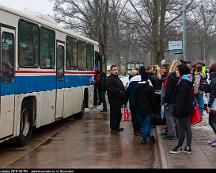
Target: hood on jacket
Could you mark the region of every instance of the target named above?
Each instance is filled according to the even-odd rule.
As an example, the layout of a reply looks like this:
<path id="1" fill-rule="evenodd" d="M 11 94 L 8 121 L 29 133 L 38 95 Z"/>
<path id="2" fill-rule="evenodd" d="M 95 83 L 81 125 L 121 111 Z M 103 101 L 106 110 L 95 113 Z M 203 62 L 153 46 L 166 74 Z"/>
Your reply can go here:
<path id="1" fill-rule="evenodd" d="M 186 83 L 192 88 L 193 87 L 192 76 L 193 75 L 189 74 L 187 75 L 183 75 L 180 80 L 179 83 L 181 82 L 185 82 Z"/>
<path id="2" fill-rule="evenodd" d="M 140 82 L 141 80 L 141 75 L 137 75 L 133 77 L 132 77 L 129 82 L 129 83 L 134 82 Z"/>
<path id="3" fill-rule="evenodd" d="M 184 75 L 180 78 L 191 82 L 192 82 L 193 78 L 192 74 L 187 74 L 185 75 Z"/>
<path id="4" fill-rule="evenodd" d="M 153 87 L 152 83 L 149 79 L 146 81 L 141 81 L 137 83 L 142 84 L 147 84 L 147 83 L 151 86 Z"/>

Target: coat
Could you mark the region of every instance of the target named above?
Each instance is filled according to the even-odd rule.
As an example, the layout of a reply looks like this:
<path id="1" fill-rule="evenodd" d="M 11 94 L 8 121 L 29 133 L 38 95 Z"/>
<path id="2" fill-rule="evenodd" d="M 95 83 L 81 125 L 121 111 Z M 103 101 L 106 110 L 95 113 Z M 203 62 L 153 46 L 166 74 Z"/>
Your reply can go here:
<path id="1" fill-rule="evenodd" d="M 212 72 L 210 75 L 210 79 L 211 81 L 209 90 L 210 92 L 210 98 L 208 103 L 208 107 L 212 107 L 211 106 L 213 102 L 216 97 L 216 72 Z"/>
<path id="2" fill-rule="evenodd" d="M 193 94 L 192 87 L 193 89 L 193 84 L 192 82 L 185 79 L 181 79 L 180 83 L 177 86 L 176 92 L 174 100 L 175 107 L 174 110 L 174 116 L 179 119 L 180 118 L 188 117 L 193 110 L 194 109 L 193 98 Z"/>
<path id="3" fill-rule="evenodd" d="M 154 88 L 148 83 L 150 82 L 143 81 L 141 82 L 139 82 L 137 88 L 135 92 L 135 107 L 136 111 L 139 116 L 144 116 L 151 115 L 153 113 L 154 105 Z"/>
<path id="4" fill-rule="evenodd" d="M 108 97 L 109 101 L 109 102 L 113 99 L 119 99 L 123 101 L 125 98 L 125 90 L 124 86 L 122 82 L 119 78 L 120 77 L 111 74 L 109 77 L 108 76 L 105 83 Z"/>
<path id="5" fill-rule="evenodd" d="M 99 89 L 98 87 L 99 91 L 104 92 L 106 91 L 106 73 L 102 73 L 99 80 Z"/>
<path id="6" fill-rule="evenodd" d="M 138 85 L 138 81 L 139 82 L 141 81 L 141 77 L 138 75 L 133 77 L 132 77 L 126 90 L 126 103 L 129 99 L 129 102 L 130 106 L 135 106 L 135 95 L 136 89 Z"/>
<path id="7" fill-rule="evenodd" d="M 169 104 L 173 104 L 174 103 L 175 95 L 176 90 L 179 79 L 178 77 L 177 79 L 175 72 L 173 72 L 169 74 L 167 78 L 166 89 L 166 90 L 164 98 L 164 102 Z"/>

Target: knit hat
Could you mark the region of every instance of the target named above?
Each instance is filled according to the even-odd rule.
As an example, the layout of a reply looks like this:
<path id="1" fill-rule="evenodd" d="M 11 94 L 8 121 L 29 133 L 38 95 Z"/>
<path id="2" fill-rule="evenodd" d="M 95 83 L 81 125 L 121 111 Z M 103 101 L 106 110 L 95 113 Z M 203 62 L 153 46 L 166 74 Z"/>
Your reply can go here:
<path id="1" fill-rule="evenodd" d="M 178 70 L 180 74 L 180 76 L 182 76 L 190 73 L 190 70 L 187 65 L 183 64 L 179 65 L 178 66 Z"/>
<path id="2" fill-rule="evenodd" d="M 147 81 L 148 79 L 148 75 L 144 66 L 141 66 L 139 70 L 139 74 L 141 75 L 141 80 L 143 81 Z"/>

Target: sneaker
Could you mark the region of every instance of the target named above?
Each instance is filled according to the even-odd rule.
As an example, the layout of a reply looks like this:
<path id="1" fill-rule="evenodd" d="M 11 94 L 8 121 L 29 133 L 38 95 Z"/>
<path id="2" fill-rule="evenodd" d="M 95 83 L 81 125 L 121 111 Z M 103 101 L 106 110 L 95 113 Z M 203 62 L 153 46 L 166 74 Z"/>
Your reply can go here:
<path id="1" fill-rule="evenodd" d="M 183 151 L 182 147 L 180 147 L 176 146 L 173 150 L 169 151 L 170 154 L 175 154 L 183 152 Z"/>
<path id="2" fill-rule="evenodd" d="M 163 132 L 162 131 L 161 136 L 167 136 L 169 134 L 167 132 Z"/>
<path id="3" fill-rule="evenodd" d="M 116 130 L 111 130 L 111 134 L 117 134 L 119 132 Z"/>
<path id="4" fill-rule="evenodd" d="M 143 139 L 141 139 L 141 144 L 147 144 L 147 141 Z"/>
<path id="5" fill-rule="evenodd" d="M 214 140 L 209 140 L 208 142 L 209 144 L 216 143 L 216 139 L 212 139 Z"/>
<path id="6" fill-rule="evenodd" d="M 117 131 L 120 132 L 124 130 L 124 128 L 118 128 Z"/>
<path id="7" fill-rule="evenodd" d="M 178 138 L 176 136 L 172 136 L 166 135 L 168 136 L 164 136 L 163 139 L 166 140 L 176 140 Z"/>
<path id="8" fill-rule="evenodd" d="M 107 110 L 102 110 L 99 112 L 104 113 L 102 112 L 107 112 Z"/>
<path id="9" fill-rule="evenodd" d="M 215 142 L 211 144 L 212 147 L 216 147 L 216 142 Z"/>
<path id="10" fill-rule="evenodd" d="M 134 132 L 134 135 L 136 136 L 140 136 L 142 135 L 138 132 Z"/>
<path id="11" fill-rule="evenodd" d="M 154 136 L 151 136 L 150 139 L 151 139 L 151 143 L 153 144 L 157 141 L 156 140 Z"/>
<path id="12" fill-rule="evenodd" d="M 192 150 L 191 151 L 191 147 L 187 146 L 185 147 L 183 152 L 190 154 L 191 154 Z"/>

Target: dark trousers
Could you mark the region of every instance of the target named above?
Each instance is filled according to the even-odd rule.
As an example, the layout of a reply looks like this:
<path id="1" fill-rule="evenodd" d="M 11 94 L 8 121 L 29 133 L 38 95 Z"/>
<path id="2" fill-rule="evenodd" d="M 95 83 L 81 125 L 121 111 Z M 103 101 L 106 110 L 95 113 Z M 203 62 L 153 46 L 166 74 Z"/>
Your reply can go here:
<path id="1" fill-rule="evenodd" d="M 209 115 L 209 124 L 213 130 L 214 132 L 215 134 L 216 132 L 216 115 L 215 115 L 211 113 Z"/>
<path id="2" fill-rule="evenodd" d="M 121 112 L 122 100 L 118 99 L 109 99 L 110 109 L 110 128 L 113 130 L 117 130 L 120 126 L 120 124 L 122 116 Z"/>
<path id="3" fill-rule="evenodd" d="M 190 116 L 187 117 L 179 118 L 178 119 L 178 125 L 179 131 L 178 129 L 179 134 L 178 139 L 178 145 L 179 147 L 183 145 L 185 137 L 185 133 L 186 134 L 187 146 L 191 147 L 192 138 L 192 134 L 190 122 Z"/>
<path id="4" fill-rule="evenodd" d="M 168 104 L 168 105 L 164 107 L 166 121 L 166 125 L 168 132 L 168 136 L 176 136 L 176 126 L 175 119 L 173 115 L 174 109 L 174 105 L 172 104 Z"/>
<path id="5" fill-rule="evenodd" d="M 94 88 L 94 106 L 97 106 L 98 104 L 98 90 L 95 86 Z"/>
<path id="6" fill-rule="evenodd" d="M 107 111 L 107 105 L 105 96 L 105 92 L 103 91 L 99 91 L 99 96 L 100 100 L 99 98 L 101 104 L 102 101 L 103 106 L 103 110 Z"/>
<path id="7" fill-rule="evenodd" d="M 139 132 L 140 132 L 140 126 L 138 118 L 136 112 L 135 107 L 132 105 L 130 105 L 130 108 L 132 120 L 133 125 L 134 133 Z"/>

